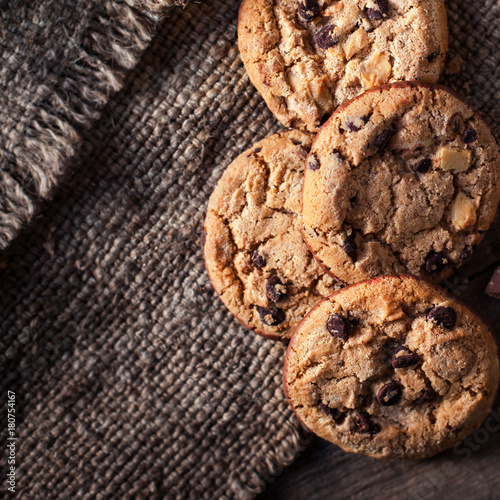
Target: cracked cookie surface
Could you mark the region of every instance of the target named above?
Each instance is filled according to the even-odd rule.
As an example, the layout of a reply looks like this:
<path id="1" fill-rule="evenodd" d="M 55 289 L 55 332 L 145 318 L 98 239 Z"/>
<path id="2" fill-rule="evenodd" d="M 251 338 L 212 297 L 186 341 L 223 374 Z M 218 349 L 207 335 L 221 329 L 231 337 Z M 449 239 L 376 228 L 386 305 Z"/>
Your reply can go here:
<path id="1" fill-rule="evenodd" d="M 447 48 L 447 29 L 445 8 L 442 0 L 243 0 L 240 10 L 238 26 L 239 50 L 250 79 L 260 93 L 275 116 L 286 126 L 315 131 L 340 104 L 375 86 L 398 80 L 420 80 L 430 82 L 437 82 L 443 66 Z"/>
<path id="2" fill-rule="evenodd" d="M 340 107 L 318 133 L 307 161 L 304 184 L 303 205 L 304 238 L 316 257 L 332 275 L 345 283 L 354 283 L 377 275 L 407 272 L 439 282 L 464 263 L 489 227 L 495 215 L 500 195 L 500 157 L 497 143 L 483 120 L 461 100 L 441 86 L 411 82 L 400 82 L 373 89 Z"/>
<path id="3" fill-rule="evenodd" d="M 290 130 L 267 137 L 242 154 L 231 163 L 223 174 L 209 200 L 205 225 L 206 234 L 204 248 L 206 267 L 213 285 L 225 305 L 241 322 L 259 334 L 276 339 L 288 340 L 294 328 L 311 308 L 322 298 L 341 287 L 319 267 L 303 240 L 301 233 L 301 211 L 304 162 L 312 142 L 312 135 L 296 130 Z"/>
<path id="4" fill-rule="evenodd" d="M 452 446 L 474 431 L 487 415 L 497 393 L 499 370 L 496 344 L 488 328 L 476 314 L 444 293 L 439 287 L 419 278 L 406 275 L 395 275 L 376 278 L 347 287 L 320 302 L 305 318 L 295 331 L 286 354 L 284 377 L 285 391 L 299 419 L 314 433 L 340 446 L 347 451 L 359 452 L 380 458 L 422 458 L 431 456 Z M 332 324 L 343 325 L 344 336 Z"/>

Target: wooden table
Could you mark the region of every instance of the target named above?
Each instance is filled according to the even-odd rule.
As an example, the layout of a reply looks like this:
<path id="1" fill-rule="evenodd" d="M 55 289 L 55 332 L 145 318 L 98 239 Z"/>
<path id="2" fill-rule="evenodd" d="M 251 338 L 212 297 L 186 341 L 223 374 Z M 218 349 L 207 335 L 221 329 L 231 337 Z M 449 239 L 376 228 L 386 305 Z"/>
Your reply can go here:
<path id="1" fill-rule="evenodd" d="M 292 465 L 287 468 L 256 500 L 384 499 L 413 500 L 452 500 L 500 499 L 500 397 L 497 396 L 492 411 L 481 428 L 454 448 L 433 458 L 419 461 L 379 460 L 360 455 L 343 452 L 340 448 L 314 436 L 310 445 Z M 491 325 L 496 338 L 500 341 L 500 300 L 486 296 L 484 290 L 493 271 L 500 263 L 500 218 L 495 222 L 467 265 L 463 267 L 459 274 L 442 284 L 461 300 L 473 306 Z"/>

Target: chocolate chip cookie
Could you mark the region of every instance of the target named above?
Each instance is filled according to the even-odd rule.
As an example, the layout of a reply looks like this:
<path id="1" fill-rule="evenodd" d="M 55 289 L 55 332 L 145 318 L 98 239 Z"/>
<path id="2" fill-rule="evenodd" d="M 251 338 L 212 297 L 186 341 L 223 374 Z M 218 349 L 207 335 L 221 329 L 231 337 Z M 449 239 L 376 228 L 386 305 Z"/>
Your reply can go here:
<path id="1" fill-rule="evenodd" d="M 500 158 L 497 143 L 483 120 L 461 100 L 443 87 L 431 84 L 400 82 L 373 89 L 340 107 L 319 132 L 308 157 L 304 183 L 303 206 L 304 237 L 314 254 L 330 273 L 346 283 L 354 283 L 377 275 L 407 272 L 438 282 L 448 276 L 468 258 L 493 220 L 500 197 Z"/>
<path id="2" fill-rule="evenodd" d="M 305 318 L 295 331 L 287 350 L 284 375 L 285 391 L 299 419 L 313 432 L 349 451 L 364 453 L 376 457 L 396 457 L 419 458 L 429 457 L 454 445 L 475 430 L 487 415 L 497 392 L 499 372 L 496 344 L 488 328 L 476 314 L 427 281 L 408 275 L 395 275 L 376 278 L 347 287 L 320 302 Z"/>
<path id="3" fill-rule="evenodd" d="M 260 93 L 275 116 L 286 126 L 315 131 L 341 103 L 372 87 L 393 81 L 406 80 L 438 81 L 447 49 L 447 28 L 445 8 L 442 0 L 243 0 L 240 10 L 238 28 L 239 50 L 250 79 Z"/>
<path id="4" fill-rule="evenodd" d="M 271 136 L 259 142 L 232 162 L 224 173 L 209 200 L 205 225 L 206 234 L 204 247 L 206 267 L 213 285 L 223 302 L 242 323 L 258 333 L 276 339 L 288 340 L 295 326 L 317 301 L 340 287 L 319 266 L 303 241 L 301 233 L 301 206 L 304 163 L 313 138 L 307 133 L 291 130 Z"/>

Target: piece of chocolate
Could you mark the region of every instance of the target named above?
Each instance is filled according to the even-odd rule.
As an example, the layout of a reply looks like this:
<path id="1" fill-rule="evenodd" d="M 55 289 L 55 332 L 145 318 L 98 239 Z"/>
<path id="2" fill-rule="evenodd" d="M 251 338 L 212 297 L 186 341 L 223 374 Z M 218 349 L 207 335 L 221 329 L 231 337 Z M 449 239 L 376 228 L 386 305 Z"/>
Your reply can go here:
<path id="1" fill-rule="evenodd" d="M 356 231 L 352 230 L 351 234 L 346 237 L 342 246 L 342 247 L 346 253 L 353 261 L 354 263 L 357 259 L 357 246 L 355 236 L 355 232 Z"/>
<path id="2" fill-rule="evenodd" d="M 469 128 L 465 130 L 465 131 L 462 138 L 465 143 L 468 144 L 475 142 L 477 139 L 477 134 L 476 130 L 472 128 Z"/>
<path id="3" fill-rule="evenodd" d="M 380 430 L 380 426 L 372 421 L 370 416 L 366 411 L 362 411 L 357 413 L 354 417 L 353 422 L 353 431 L 357 433 L 370 434 L 372 435 L 378 433 Z"/>
<path id="4" fill-rule="evenodd" d="M 254 251 L 252 255 L 251 259 L 255 266 L 262 268 L 266 266 L 267 262 L 264 256 L 260 255 L 257 251 Z"/>
<path id="5" fill-rule="evenodd" d="M 392 353 L 391 363 L 393 367 L 398 369 L 405 368 L 412 366 L 418 363 L 419 359 L 418 355 L 414 353 L 406 347 L 399 344 L 395 346 L 395 347 Z"/>
<path id="6" fill-rule="evenodd" d="M 313 153 L 309 158 L 308 163 L 308 167 L 310 170 L 317 171 L 320 167 L 320 163 L 318 157 L 316 153 Z"/>
<path id="7" fill-rule="evenodd" d="M 430 158 L 426 158 L 421 160 L 414 166 L 414 171 L 418 173 L 423 174 L 427 172 L 430 168 L 432 163 Z"/>
<path id="8" fill-rule="evenodd" d="M 397 403 L 401 399 L 403 388 L 398 382 L 393 381 L 387 384 L 386 384 L 380 388 L 377 395 L 377 399 L 380 404 L 384 406 L 391 406 Z"/>
<path id="9" fill-rule="evenodd" d="M 257 310 L 261 321 L 265 324 L 269 326 L 275 326 L 281 323 L 285 320 L 285 313 L 282 309 L 276 308 L 268 308 L 257 306 Z"/>
<path id="10" fill-rule="evenodd" d="M 336 418 L 337 417 L 339 412 L 338 411 L 337 409 L 330 408 L 329 406 L 320 401 L 318 404 L 319 408 L 328 416 L 334 418 Z"/>
<path id="11" fill-rule="evenodd" d="M 498 267 L 493 274 L 486 288 L 486 293 L 491 296 L 495 298 L 500 298 L 500 267 Z"/>
<path id="12" fill-rule="evenodd" d="M 443 271 L 446 267 L 448 262 L 447 260 L 440 252 L 430 251 L 427 256 L 425 260 L 425 267 L 426 271 L 430 273 L 439 272 Z"/>
<path id="13" fill-rule="evenodd" d="M 449 330 L 453 329 L 456 323 L 457 317 L 456 311 L 451 307 L 446 307 L 440 306 L 438 307 L 432 307 L 427 314 L 427 319 L 433 321 L 439 325 Z"/>
<path id="14" fill-rule="evenodd" d="M 327 321 L 327 329 L 333 336 L 338 338 L 345 339 L 349 336 L 351 330 L 351 326 L 349 320 L 345 318 L 338 314 L 332 314 Z"/>
<path id="15" fill-rule="evenodd" d="M 300 17 L 306 21 L 309 22 L 319 15 L 320 11 L 320 8 L 317 0 L 304 0 L 299 3 L 298 12 Z"/>
<path id="16" fill-rule="evenodd" d="M 268 280 L 266 286 L 266 294 L 268 299 L 273 302 L 276 303 L 284 299 L 287 293 L 287 287 L 281 280 L 278 275 L 272 275 Z"/>
<path id="17" fill-rule="evenodd" d="M 469 246 L 465 246 L 460 255 L 460 260 L 464 261 L 465 260 L 466 260 L 471 256 L 472 250 Z"/>
<path id="18" fill-rule="evenodd" d="M 334 46 L 338 43 L 339 37 L 334 33 L 335 29 L 335 25 L 327 25 L 320 30 L 315 36 L 314 39 L 317 46 L 322 49 L 325 50 Z"/>
<path id="19" fill-rule="evenodd" d="M 416 404 L 422 404 L 429 401 L 433 398 L 434 394 L 434 392 L 428 389 L 424 389 L 420 395 L 414 402 Z"/>
<path id="20" fill-rule="evenodd" d="M 379 150 L 383 150 L 388 144 L 390 140 L 393 136 L 394 135 L 394 131 L 390 129 L 386 129 L 381 132 L 381 133 L 377 135 L 374 141 L 374 146 L 378 148 Z"/>

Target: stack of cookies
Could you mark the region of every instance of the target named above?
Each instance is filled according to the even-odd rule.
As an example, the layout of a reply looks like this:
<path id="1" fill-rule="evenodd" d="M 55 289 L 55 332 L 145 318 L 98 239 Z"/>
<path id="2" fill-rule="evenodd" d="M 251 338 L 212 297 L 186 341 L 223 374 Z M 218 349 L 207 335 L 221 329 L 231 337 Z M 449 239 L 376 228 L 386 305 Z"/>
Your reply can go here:
<path id="1" fill-rule="evenodd" d="M 205 224 L 205 260 L 210 279 L 223 302 L 245 326 L 268 338 L 290 341 L 285 362 L 284 389 L 297 415 L 310 430 L 350 451 L 362 452 L 377 457 L 427 457 L 450 447 L 475 430 L 486 416 L 498 389 L 499 367 L 495 343 L 488 327 L 472 310 L 452 298 L 436 285 L 468 260 L 493 220 L 500 197 L 500 157 L 496 141 L 484 121 L 461 98 L 437 83 L 447 50 L 446 14 L 442 0 L 243 0 L 238 26 L 240 54 L 252 81 L 278 120 L 289 129 L 261 140 L 234 160 L 224 173 L 210 199 Z"/>

